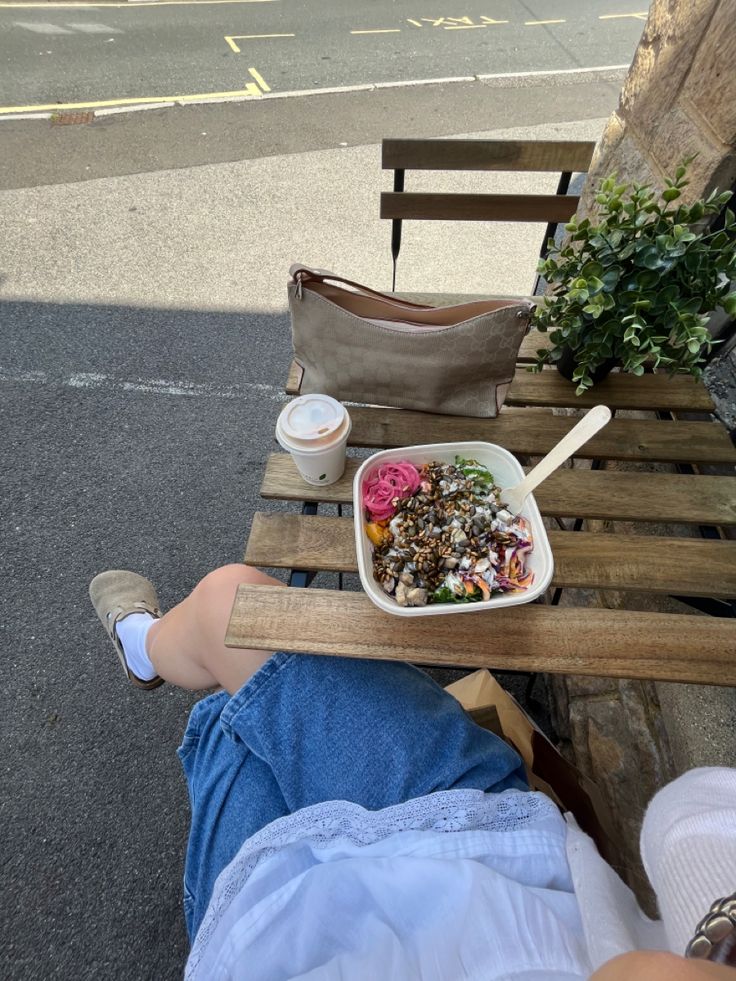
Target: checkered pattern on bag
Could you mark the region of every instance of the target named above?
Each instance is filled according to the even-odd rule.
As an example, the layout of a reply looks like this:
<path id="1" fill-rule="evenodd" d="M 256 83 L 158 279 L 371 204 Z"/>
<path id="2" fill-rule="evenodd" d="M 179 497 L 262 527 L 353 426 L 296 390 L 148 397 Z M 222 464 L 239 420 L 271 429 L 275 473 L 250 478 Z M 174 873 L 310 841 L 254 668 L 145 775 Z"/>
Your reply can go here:
<path id="1" fill-rule="evenodd" d="M 289 294 L 295 359 L 305 368 L 301 393 L 322 392 L 341 400 L 401 407 L 446 414 L 488 417 L 496 415 L 500 405 L 497 388 L 506 385 L 513 379 L 518 351 L 529 322 L 530 305 L 523 301 L 474 317 L 462 323 L 439 329 L 408 331 L 372 323 L 349 312 L 305 287 L 299 299 L 290 285 Z"/>

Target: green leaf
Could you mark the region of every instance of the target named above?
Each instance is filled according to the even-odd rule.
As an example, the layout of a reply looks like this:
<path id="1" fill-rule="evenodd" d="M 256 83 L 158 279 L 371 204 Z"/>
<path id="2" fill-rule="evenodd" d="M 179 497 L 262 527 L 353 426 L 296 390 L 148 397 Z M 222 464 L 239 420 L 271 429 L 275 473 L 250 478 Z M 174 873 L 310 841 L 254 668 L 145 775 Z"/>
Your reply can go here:
<path id="1" fill-rule="evenodd" d="M 663 307 L 675 300 L 679 295 L 679 290 L 677 286 L 671 283 L 670 285 L 666 286 L 657 293 L 655 302 L 658 306 Z"/>
<path id="2" fill-rule="evenodd" d="M 581 270 L 581 275 L 584 279 L 589 280 L 593 277 L 597 277 L 601 276 L 603 272 L 603 268 L 599 261 L 588 261 L 583 266 Z"/>
<path id="3" fill-rule="evenodd" d="M 658 274 L 652 270 L 646 270 L 638 273 L 636 277 L 636 284 L 640 290 L 645 290 L 657 285 L 659 282 L 660 278 Z"/>
<path id="4" fill-rule="evenodd" d="M 675 200 L 681 196 L 681 192 L 677 188 L 673 187 L 669 187 L 664 190 L 662 194 L 662 198 L 668 203 Z"/>
<path id="5" fill-rule="evenodd" d="M 641 263 L 648 269 L 653 270 L 659 269 L 663 265 L 661 257 L 656 248 L 653 248 L 642 255 L 640 258 Z"/>
<path id="6" fill-rule="evenodd" d="M 721 305 L 727 314 L 732 317 L 736 317 L 736 292 L 734 292 L 725 297 L 721 302 Z"/>
<path id="7" fill-rule="evenodd" d="M 699 313 L 702 303 L 702 298 L 699 296 L 695 296 L 683 302 L 677 303 L 677 308 L 680 313 L 691 314 L 695 314 Z"/>
<path id="8" fill-rule="evenodd" d="M 620 268 L 616 267 L 616 268 L 606 270 L 601 277 L 604 290 L 608 291 L 612 290 L 618 284 L 620 277 Z"/>

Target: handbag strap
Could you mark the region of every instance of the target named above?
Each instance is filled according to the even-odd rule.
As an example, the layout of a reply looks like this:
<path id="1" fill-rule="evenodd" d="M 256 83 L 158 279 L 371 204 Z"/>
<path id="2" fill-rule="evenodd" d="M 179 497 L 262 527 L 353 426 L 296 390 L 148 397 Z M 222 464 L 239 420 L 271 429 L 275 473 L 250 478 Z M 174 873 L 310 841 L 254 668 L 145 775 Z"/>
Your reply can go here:
<path id="1" fill-rule="evenodd" d="M 415 303 L 387 294 L 382 293 L 332 273 L 326 270 L 315 269 L 298 264 L 294 264 L 290 268 L 289 272 L 293 282 L 297 284 L 298 290 L 303 282 L 310 280 L 322 283 L 328 280 L 352 287 L 360 293 L 374 296 L 387 301 L 394 305 L 405 307 L 409 309 L 429 310 L 434 308 L 429 304 L 423 304 Z"/>

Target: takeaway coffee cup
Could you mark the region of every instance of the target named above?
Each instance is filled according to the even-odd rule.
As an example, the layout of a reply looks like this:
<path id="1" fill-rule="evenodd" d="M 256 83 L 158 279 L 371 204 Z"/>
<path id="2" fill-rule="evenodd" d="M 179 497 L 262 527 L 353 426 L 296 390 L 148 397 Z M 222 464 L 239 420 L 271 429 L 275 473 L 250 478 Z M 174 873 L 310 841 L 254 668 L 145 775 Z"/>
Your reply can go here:
<path id="1" fill-rule="evenodd" d="M 277 421 L 276 436 L 281 446 L 290 453 L 303 479 L 312 485 L 326 485 L 336 482 L 344 473 L 346 461 L 346 444 L 352 425 L 348 412 L 342 404 L 330 396 L 319 394 L 298 396 L 283 409 Z"/>

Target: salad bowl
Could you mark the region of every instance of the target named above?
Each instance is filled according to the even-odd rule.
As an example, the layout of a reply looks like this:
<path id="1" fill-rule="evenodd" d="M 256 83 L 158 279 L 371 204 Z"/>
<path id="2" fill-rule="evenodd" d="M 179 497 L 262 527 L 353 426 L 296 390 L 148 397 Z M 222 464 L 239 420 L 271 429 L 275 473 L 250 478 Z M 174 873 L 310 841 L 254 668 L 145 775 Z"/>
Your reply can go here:
<path id="1" fill-rule="evenodd" d="M 544 594 L 551 581 L 554 567 L 552 553 L 547 534 L 536 502 L 531 494 L 526 498 L 521 513 L 529 525 L 533 539 L 533 548 L 526 558 L 526 568 L 534 574 L 531 584 L 524 590 L 493 594 L 485 601 L 469 603 L 437 602 L 422 606 L 402 606 L 382 588 L 373 575 L 373 544 L 367 534 L 363 495 L 364 483 L 377 467 L 385 463 L 409 462 L 417 467 L 433 462 L 455 463 L 457 457 L 476 461 L 491 470 L 496 486 L 505 487 L 518 483 L 524 476 L 524 471 L 517 459 L 508 451 L 499 445 L 477 441 L 418 445 L 381 451 L 364 461 L 354 476 L 353 493 L 354 525 L 358 567 L 362 586 L 373 603 L 382 610 L 392 615 L 408 617 L 457 614 L 486 611 L 529 603 Z"/>

